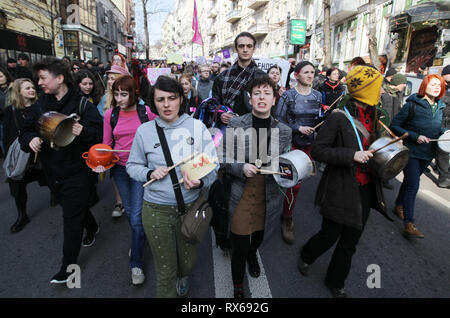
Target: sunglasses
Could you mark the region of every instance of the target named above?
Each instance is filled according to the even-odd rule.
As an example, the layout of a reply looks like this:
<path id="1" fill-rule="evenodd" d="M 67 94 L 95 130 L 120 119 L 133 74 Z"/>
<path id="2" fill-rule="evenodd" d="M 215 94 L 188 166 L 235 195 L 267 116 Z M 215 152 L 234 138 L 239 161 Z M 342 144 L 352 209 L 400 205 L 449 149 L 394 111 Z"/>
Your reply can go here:
<path id="1" fill-rule="evenodd" d="M 73 70 L 77 70 L 81 68 L 78 67 L 73 67 Z"/>

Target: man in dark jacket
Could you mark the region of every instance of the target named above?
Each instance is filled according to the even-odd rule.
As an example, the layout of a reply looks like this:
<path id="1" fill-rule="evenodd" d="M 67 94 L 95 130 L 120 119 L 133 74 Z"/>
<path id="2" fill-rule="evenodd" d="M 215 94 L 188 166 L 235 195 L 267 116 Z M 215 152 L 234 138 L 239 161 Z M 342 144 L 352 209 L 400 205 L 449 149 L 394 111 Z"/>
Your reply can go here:
<path id="1" fill-rule="evenodd" d="M 392 76 L 390 83 L 383 83 L 381 98 L 381 106 L 389 115 L 389 121 L 393 119 L 400 110 L 402 106 L 403 92 L 406 86 L 407 80 L 405 75 L 401 74 L 396 74 Z"/>
<path id="2" fill-rule="evenodd" d="M 444 188 L 449 188 L 450 186 L 449 157 L 449 153 L 444 152 L 438 147 L 437 151 L 436 160 L 436 164 L 439 173 L 438 186 Z M 446 83 L 446 91 L 445 95 L 442 99 L 446 106 L 443 111 L 442 122 L 442 127 L 445 128 L 450 129 L 450 65 L 448 65 L 442 70 L 442 75 Z"/>
<path id="3" fill-rule="evenodd" d="M 67 267 L 71 264 L 76 264 L 81 244 L 86 247 L 91 246 L 95 240 L 95 234 L 98 233 L 99 227 L 89 209 L 89 197 L 93 187 L 91 172 L 81 157 L 93 144 L 100 143 L 102 139 L 102 119 L 95 106 L 80 95 L 73 82 L 69 67 L 61 60 L 51 57 L 34 64 L 34 68 L 39 77 L 39 83 L 44 93 L 35 104 L 31 106 L 29 113 L 24 123 L 23 132 L 20 138 L 21 148 L 26 152 L 33 152 L 38 153 L 42 160 L 44 171 L 51 176 L 61 196 L 61 203 L 63 211 L 64 240 L 63 245 L 63 257 L 61 269 L 52 279 L 50 283 L 66 283 L 68 279 Z M 72 126 L 72 133 L 76 137 L 70 144 L 64 147 L 55 146 L 47 140 L 41 138 L 37 126 L 42 114 L 50 111 L 54 111 L 66 115 L 77 113 L 81 118 Z M 86 228 L 86 235 L 83 240 L 83 232 Z"/>
<path id="4" fill-rule="evenodd" d="M 258 68 L 252 57 L 255 50 L 256 42 L 256 38 L 251 34 L 247 32 L 242 32 L 236 37 L 234 42 L 238 55 L 238 59 L 230 68 L 219 75 L 214 82 L 212 90 L 212 95 L 221 105 L 225 105 L 232 108 L 235 114 L 242 115 L 251 112 L 252 108 L 249 102 L 249 95 L 245 90 L 246 86 L 253 78 L 266 76 L 267 74 Z M 233 115 L 225 113 L 219 118 L 223 123 L 228 124 Z"/>

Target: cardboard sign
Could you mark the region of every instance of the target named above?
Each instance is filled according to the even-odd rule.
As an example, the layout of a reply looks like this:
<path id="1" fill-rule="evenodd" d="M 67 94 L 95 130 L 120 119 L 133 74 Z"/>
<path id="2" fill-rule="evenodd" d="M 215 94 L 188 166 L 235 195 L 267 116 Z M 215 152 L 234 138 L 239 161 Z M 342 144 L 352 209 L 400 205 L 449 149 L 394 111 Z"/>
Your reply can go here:
<path id="1" fill-rule="evenodd" d="M 224 49 L 222 52 L 224 58 L 226 59 L 231 57 L 230 50 L 231 49 Z"/>
<path id="2" fill-rule="evenodd" d="M 217 62 L 218 63 L 220 64 L 222 62 L 222 58 L 219 56 L 214 56 L 213 63 Z"/>
<path id="3" fill-rule="evenodd" d="M 169 74 L 171 73 L 171 69 L 169 68 L 148 68 L 147 71 L 147 76 L 149 81 L 151 85 L 154 85 L 160 75 Z"/>
<path id="4" fill-rule="evenodd" d="M 278 65 L 281 69 L 282 70 L 280 83 L 277 83 L 281 86 L 284 87 L 286 83 L 288 74 L 290 68 L 290 64 L 287 60 L 279 59 L 258 58 L 254 58 L 255 63 L 257 64 L 258 68 L 267 73 L 270 67 L 274 65 Z"/>
<path id="5" fill-rule="evenodd" d="M 187 173 L 189 179 L 194 180 L 199 180 L 214 170 L 217 166 L 214 160 L 216 160 L 215 158 L 213 159 L 209 158 L 207 154 L 203 153 L 190 160 L 181 166 L 181 171 Z"/>

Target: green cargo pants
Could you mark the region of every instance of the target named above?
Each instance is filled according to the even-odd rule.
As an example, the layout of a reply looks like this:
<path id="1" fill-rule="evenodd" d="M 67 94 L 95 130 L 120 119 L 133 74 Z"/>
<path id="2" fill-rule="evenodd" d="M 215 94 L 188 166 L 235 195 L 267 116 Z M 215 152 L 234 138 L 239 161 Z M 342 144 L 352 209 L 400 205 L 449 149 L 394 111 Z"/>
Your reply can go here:
<path id="1" fill-rule="evenodd" d="M 181 223 L 176 206 L 164 206 L 151 203 L 144 201 L 143 205 L 142 214 L 143 225 L 152 253 L 154 261 L 157 280 L 157 298 L 177 298 L 176 284 L 177 277 L 189 276 L 196 261 L 196 245 L 186 242 L 181 235 Z M 187 204 L 185 208 L 189 208 L 192 204 Z"/>

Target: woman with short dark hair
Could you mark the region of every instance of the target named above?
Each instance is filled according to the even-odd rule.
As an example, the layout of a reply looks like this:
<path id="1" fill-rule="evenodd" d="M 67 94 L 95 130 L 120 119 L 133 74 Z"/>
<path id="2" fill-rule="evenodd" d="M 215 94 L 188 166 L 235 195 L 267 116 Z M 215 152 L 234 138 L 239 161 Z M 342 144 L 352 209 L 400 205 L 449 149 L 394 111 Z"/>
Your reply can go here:
<path id="1" fill-rule="evenodd" d="M 323 84 L 319 86 L 318 90 L 322 95 L 322 103 L 325 105 L 330 106 L 341 96 L 345 93 L 345 87 L 341 84 L 340 79 L 340 69 L 333 67 L 327 70 L 326 74 L 327 78 Z"/>
<path id="2" fill-rule="evenodd" d="M 157 180 L 144 189 L 144 201 L 142 209 L 142 219 L 154 260 L 157 279 L 157 297 L 171 297 L 184 296 L 188 293 L 189 285 L 189 276 L 196 261 L 196 245 L 187 242 L 181 235 L 181 217 L 186 211 L 179 211 L 178 204 L 171 179 L 168 175 L 168 164 L 164 156 L 162 142 L 159 137 L 158 131 L 165 135 L 172 160 L 175 164 L 196 151 L 200 153 L 206 153 L 211 159 L 218 157 L 210 134 L 204 124 L 184 113 L 186 102 L 181 84 L 175 80 L 166 76 L 160 76 L 151 91 L 150 98 L 152 110 L 160 116 L 156 119 L 140 126 L 137 130 L 127 164 L 127 171 L 131 178 L 139 182 L 145 182 L 155 178 Z M 191 180 L 186 173 L 181 173 L 181 167 L 175 167 L 177 180 L 183 179 L 183 184 L 179 187 L 187 210 L 199 198 L 202 187 L 209 187 L 215 179 L 218 168 L 199 180 Z"/>
<path id="3" fill-rule="evenodd" d="M 103 87 L 101 86 L 90 71 L 86 70 L 80 70 L 74 74 L 75 80 L 79 88 L 82 95 L 89 99 L 90 102 L 97 106 L 102 98 L 104 91 Z"/>

